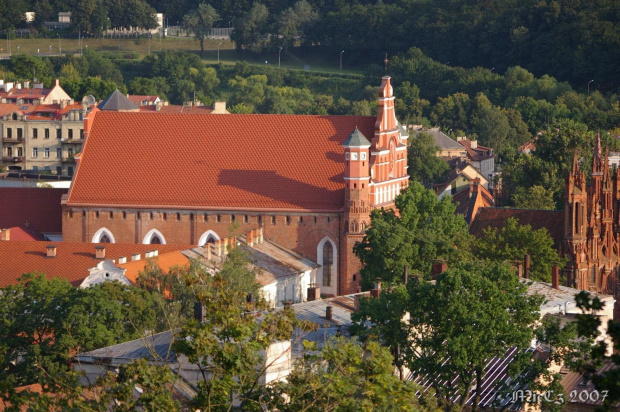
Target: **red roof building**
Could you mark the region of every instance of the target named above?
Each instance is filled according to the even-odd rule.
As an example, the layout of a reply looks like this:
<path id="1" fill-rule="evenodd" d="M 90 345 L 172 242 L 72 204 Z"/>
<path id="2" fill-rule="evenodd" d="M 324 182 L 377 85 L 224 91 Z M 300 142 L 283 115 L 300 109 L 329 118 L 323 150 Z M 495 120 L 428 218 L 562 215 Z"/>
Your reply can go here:
<path id="1" fill-rule="evenodd" d="M 267 238 L 323 265 L 322 292 L 336 294 L 356 292 L 359 282 L 359 263 L 352 253 L 353 243 L 362 239 L 372 208 L 393 206 L 394 197 L 408 184 L 407 165 L 407 135 L 396 121 L 394 110 L 394 98 L 390 78 L 385 76 L 379 90 L 378 113 L 376 117 L 352 116 L 251 115 L 234 114 L 205 116 L 188 114 L 101 111 L 90 114 L 84 128 L 88 137 L 82 153 L 76 157 L 78 169 L 68 196 L 63 203 L 63 239 L 72 242 L 95 242 L 200 244 L 263 227 Z"/>
<path id="2" fill-rule="evenodd" d="M 0 228 L 25 227 L 40 233 L 49 234 L 60 234 L 62 231 L 62 224 L 61 199 L 63 195 L 67 193 L 67 189 L 38 188 L 16 187 L 0 187 Z"/>

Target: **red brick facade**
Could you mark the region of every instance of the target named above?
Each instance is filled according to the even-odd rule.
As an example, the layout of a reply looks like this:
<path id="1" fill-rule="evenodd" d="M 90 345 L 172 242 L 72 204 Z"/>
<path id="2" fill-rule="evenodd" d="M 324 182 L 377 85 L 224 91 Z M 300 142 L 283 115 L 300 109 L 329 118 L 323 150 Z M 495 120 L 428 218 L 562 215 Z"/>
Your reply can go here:
<path id="1" fill-rule="evenodd" d="M 203 244 L 209 231 L 221 239 L 245 234 L 253 229 L 263 228 L 264 237 L 323 265 L 333 265 L 333 281 L 319 287 L 326 293 L 345 294 L 358 292 L 360 263 L 353 253 L 353 245 L 362 239 L 365 229 L 370 222 L 370 210 L 380 207 L 393 207 L 393 199 L 408 183 L 406 160 L 407 137 L 394 116 L 394 99 L 389 77 L 385 77 L 379 91 L 380 109 L 374 125 L 374 136 L 371 143 L 359 130 L 361 145 L 346 146 L 344 138 L 325 128 L 325 118 L 315 117 L 322 132 L 299 132 L 304 145 L 314 138 L 318 144 L 331 144 L 321 153 L 308 153 L 331 163 L 316 164 L 312 183 L 307 173 L 300 175 L 295 165 L 283 171 L 280 164 L 271 164 L 285 159 L 273 158 L 260 165 L 263 169 L 252 173 L 265 177 L 254 184 L 235 181 L 236 176 L 245 176 L 256 164 L 248 164 L 248 169 L 234 169 L 235 157 L 214 174 L 214 182 L 222 187 L 222 203 L 218 206 L 204 203 L 199 206 L 155 206 L 163 196 L 153 192 L 153 201 L 140 206 L 122 200 L 110 201 L 109 185 L 122 185 L 113 177 L 101 178 L 93 166 L 105 153 L 106 139 L 114 139 L 112 131 L 107 132 L 104 127 L 108 114 L 98 114 L 104 121 L 90 119 L 88 141 L 78 163 L 79 167 L 68 199 L 63 202 L 63 240 L 70 242 L 95 242 L 103 240 L 119 243 L 150 243 L 154 241 L 169 244 Z M 231 189 L 242 189 L 250 195 L 258 193 L 280 202 L 259 207 L 228 207 L 227 203 L 243 201 Z M 339 134 L 345 124 L 356 124 L 358 120 L 342 117 L 331 121 Z M 325 193 L 325 197 L 315 196 L 312 201 L 318 206 L 308 205 L 308 200 L 301 198 L 305 191 Z M 372 124 L 366 119 L 360 119 L 360 127 L 369 137 Z M 139 113 L 124 113 L 111 119 L 115 122 L 128 116 L 140 116 Z M 335 261 L 324 260 L 322 254 L 334 250 Z M 234 125 L 235 115 L 223 115 L 216 121 L 229 120 Z M 125 154 L 132 160 L 140 157 L 128 147 Z M 334 199 L 341 195 L 340 210 L 333 210 Z M 144 179 L 138 187 L 142 190 L 154 182 Z M 340 174 L 327 174 L 335 165 L 341 168 Z M 289 145 L 290 135 L 283 135 L 281 145 Z M 177 185 L 191 186 L 193 182 L 189 178 Z M 257 117 L 257 121 L 269 124 L 269 117 Z M 233 147 L 234 154 L 227 156 L 238 156 L 239 147 Z M 298 211 L 281 205 L 298 205 Z M 104 194 L 98 195 L 96 187 L 103 187 Z M 146 121 L 144 117 L 135 117 L 137 122 Z M 291 121 L 308 121 L 294 117 Z M 260 184 L 271 185 L 267 187 L 254 187 Z M 277 137 L 269 136 L 272 144 Z M 334 181 L 340 188 L 333 190 Z M 150 161 L 156 161 L 157 152 Z M 133 174 L 142 173 L 137 168 Z M 226 190 L 233 194 L 226 197 Z M 126 179 L 135 178 L 129 174 Z"/>

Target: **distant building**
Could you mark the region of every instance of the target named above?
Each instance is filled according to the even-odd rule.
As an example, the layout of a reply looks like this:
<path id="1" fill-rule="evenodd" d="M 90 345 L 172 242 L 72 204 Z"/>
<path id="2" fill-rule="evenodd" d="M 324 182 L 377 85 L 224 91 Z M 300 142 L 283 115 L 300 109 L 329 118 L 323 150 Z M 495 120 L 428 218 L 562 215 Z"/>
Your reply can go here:
<path id="1" fill-rule="evenodd" d="M 467 161 L 476 169 L 488 180 L 492 180 L 492 177 L 495 170 L 495 157 L 492 148 L 479 145 L 476 140 L 470 140 L 465 137 L 457 137 L 457 143 L 464 147 L 466 151 Z"/>
<path id="2" fill-rule="evenodd" d="M 45 28 L 49 30 L 60 30 L 67 29 L 71 24 L 71 12 L 58 12 L 58 21 L 44 22 Z"/>

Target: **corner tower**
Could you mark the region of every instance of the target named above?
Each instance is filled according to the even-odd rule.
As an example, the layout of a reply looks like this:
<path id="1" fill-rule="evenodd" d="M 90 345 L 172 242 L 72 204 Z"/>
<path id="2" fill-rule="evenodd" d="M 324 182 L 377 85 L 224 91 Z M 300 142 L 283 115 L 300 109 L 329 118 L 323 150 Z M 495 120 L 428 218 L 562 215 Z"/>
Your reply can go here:
<path id="1" fill-rule="evenodd" d="M 370 152 L 370 201 L 373 207 L 391 207 L 396 196 L 408 185 L 407 162 L 407 134 L 401 133 L 401 129 L 395 116 L 394 96 L 390 76 L 384 76 L 378 91 L 378 108 L 377 117 L 374 128 L 374 136 L 371 143 Z"/>

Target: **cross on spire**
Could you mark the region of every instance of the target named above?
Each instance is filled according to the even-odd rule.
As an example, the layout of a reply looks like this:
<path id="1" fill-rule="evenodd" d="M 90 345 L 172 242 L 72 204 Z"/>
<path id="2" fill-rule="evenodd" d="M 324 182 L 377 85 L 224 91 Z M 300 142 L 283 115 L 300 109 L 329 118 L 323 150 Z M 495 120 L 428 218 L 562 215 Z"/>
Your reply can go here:
<path id="1" fill-rule="evenodd" d="M 388 62 L 389 62 L 388 58 L 388 54 L 386 52 L 384 62 L 385 71 L 387 74 L 388 66 Z"/>

